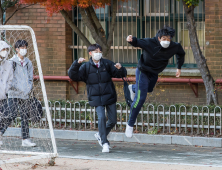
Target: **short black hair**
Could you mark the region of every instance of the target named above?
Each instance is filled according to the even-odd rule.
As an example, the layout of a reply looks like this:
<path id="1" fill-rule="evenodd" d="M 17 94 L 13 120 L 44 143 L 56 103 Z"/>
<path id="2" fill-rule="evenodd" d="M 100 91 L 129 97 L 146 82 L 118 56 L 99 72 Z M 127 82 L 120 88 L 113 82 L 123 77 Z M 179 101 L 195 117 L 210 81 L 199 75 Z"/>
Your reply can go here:
<path id="1" fill-rule="evenodd" d="M 24 40 L 18 40 L 15 44 L 15 48 L 17 48 L 24 47 L 24 46 L 28 47 L 28 42 Z"/>
<path id="2" fill-rule="evenodd" d="M 88 49 L 88 52 L 94 51 L 99 48 L 101 52 L 102 50 L 102 48 L 99 44 L 95 43 L 97 44 L 93 44 L 89 46 L 88 45 L 87 51 Z"/>
<path id="3" fill-rule="evenodd" d="M 157 35 L 160 39 L 162 36 L 170 36 L 172 40 L 172 38 L 173 38 L 175 34 L 175 30 L 171 27 L 167 26 L 164 26 L 164 28 L 159 30 L 157 33 Z"/>

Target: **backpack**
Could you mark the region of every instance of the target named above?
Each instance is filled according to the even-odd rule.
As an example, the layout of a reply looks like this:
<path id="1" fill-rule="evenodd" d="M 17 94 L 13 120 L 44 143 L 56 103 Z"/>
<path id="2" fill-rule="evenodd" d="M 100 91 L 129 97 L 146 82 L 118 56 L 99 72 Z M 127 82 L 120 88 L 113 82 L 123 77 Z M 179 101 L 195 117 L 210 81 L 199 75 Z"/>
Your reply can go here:
<path id="1" fill-rule="evenodd" d="M 130 94 L 130 92 L 128 86 L 129 86 L 128 81 L 130 84 L 130 82 L 126 77 L 126 80 L 122 77 L 124 84 L 124 86 L 123 87 L 125 100 L 128 106 L 131 108 L 131 106 L 133 102 L 131 99 Z"/>

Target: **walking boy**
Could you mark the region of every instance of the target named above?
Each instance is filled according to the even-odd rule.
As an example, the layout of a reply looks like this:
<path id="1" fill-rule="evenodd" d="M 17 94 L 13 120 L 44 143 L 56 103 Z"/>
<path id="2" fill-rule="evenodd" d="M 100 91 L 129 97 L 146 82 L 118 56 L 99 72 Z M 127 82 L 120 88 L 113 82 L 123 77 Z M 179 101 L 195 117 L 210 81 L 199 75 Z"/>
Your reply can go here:
<path id="1" fill-rule="evenodd" d="M 22 146 L 31 147 L 36 146 L 36 144 L 31 142 L 29 134 L 29 123 L 28 119 L 29 111 L 28 107 L 30 107 L 28 103 L 29 96 L 32 89 L 33 83 L 33 67 L 31 61 L 26 57 L 28 44 L 25 40 L 18 40 L 15 44 L 15 48 L 17 53 L 9 60 L 12 62 L 13 70 L 13 79 L 11 88 L 9 89 L 8 96 L 8 101 L 12 116 L 5 128 L 3 129 L 2 133 L 4 133 L 7 128 L 10 124 L 12 120 L 13 120 L 17 117 L 17 113 L 20 112 L 21 120 L 21 131 L 23 140 L 22 141 Z"/>
<path id="2" fill-rule="evenodd" d="M 86 83 L 87 87 L 87 92 L 89 104 L 93 107 L 95 106 L 98 117 L 99 133 L 95 134 L 95 136 L 102 147 L 103 147 L 102 152 L 109 152 L 109 142 L 107 139 L 107 137 L 112 128 L 115 126 L 117 119 L 116 105 L 117 97 L 114 85 L 111 78 L 114 77 L 118 78 L 127 76 L 126 68 L 122 67 L 120 63 L 114 64 L 112 61 L 102 58 L 102 47 L 97 44 L 93 44 L 88 47 L 88 51 L 90 56 L 92 56 L 89 61 L 83 64 L 81 63 L 86 59 L 80 58 L 73 63 L 69 70 L 68 74 L 70 78 L 74 81 L 82 81 Z M 105 108 L 107 109 L 108 115 L 108 121 L 106 124 Z"/>
<path id="3" fill-rule="evenodd" d="M 129 85 L 129 89 L 131 94 L 131 98 L 133 102 L 131 107 L 128 124 L 126 128 L 125 135 L 128 137 L 132 137 L 133 131 L 133 127 L 140 110 L 146 100 L 147 92 L 152 92 L 158 79 L 158 74 L 163 71 L 166 67 L 170 58 L 176 54 L 177 60 L 177 68 L 176 77 L 179 77 L 181 73 L 181 68 L 184 62 L 185 53 L 182 47 L 179 43 L 173 42 L 172 39 L 175 35 L 175 31 L 172 27 L 165 26 L 164 28 L 158 31 L 156 37 L 152 38 L 137 39 L 137 38 L 130 35 L 127 37 L 127 41 L 134 47 L 139 47 L 143 49 L 143 53 L 139 61 L 136 71 L 136 84 L 132 85 Z"/>

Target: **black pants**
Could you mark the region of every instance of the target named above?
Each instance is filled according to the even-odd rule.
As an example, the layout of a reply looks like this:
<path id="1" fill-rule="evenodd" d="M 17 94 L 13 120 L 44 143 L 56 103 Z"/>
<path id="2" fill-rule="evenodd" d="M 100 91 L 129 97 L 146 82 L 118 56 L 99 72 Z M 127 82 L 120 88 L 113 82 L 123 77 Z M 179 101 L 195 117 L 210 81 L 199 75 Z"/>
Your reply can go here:
<path id="1" fill-rule="evenodd" d="M 3 107 L 3 113 L 4 113 L 1 119 L 0 128 L 1 132 L 4 134 L 8 127 L 11 123 L 17 116 L 18 113 L 20 113 L 21 119 L 21 130 L 22 138 L 25 139 L 29 138 L 29 131 L 28 110 L 29 110 L 27 107 L 27 100 L 20 99 L 16 98 L 9 98 L 8 100 L 8 104 L 5 101 L 5 107 Z M 7 108 L 9 108 L 8 109 L 4 109 Z"/>

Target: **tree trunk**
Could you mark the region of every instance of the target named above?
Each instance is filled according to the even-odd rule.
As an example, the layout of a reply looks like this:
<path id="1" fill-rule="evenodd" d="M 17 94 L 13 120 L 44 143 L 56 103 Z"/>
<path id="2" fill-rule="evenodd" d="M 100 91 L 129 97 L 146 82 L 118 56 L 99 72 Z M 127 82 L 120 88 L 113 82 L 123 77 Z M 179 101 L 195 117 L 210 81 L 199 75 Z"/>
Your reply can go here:
<path id="1" fill-rule="evenodd" d="M 200 48 L 196 31 L 196 25 L 194 17 L 194 6 L 190 6 L 192 7 L 188 8 L 184 1 L 182 1 L 184 6 L 187 19 L 187 25 L 189 32 L 190 42 L 193 53 L 195 59 L 203 79 L 206 91 L 206 101 L 209 106 L 209 104 L 213 104 L 217 105 L 218 103 L 216 90 L 215 89 L 214 80 L 210 73 L 205 57 L 204 57 Z"/>

